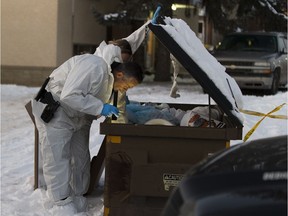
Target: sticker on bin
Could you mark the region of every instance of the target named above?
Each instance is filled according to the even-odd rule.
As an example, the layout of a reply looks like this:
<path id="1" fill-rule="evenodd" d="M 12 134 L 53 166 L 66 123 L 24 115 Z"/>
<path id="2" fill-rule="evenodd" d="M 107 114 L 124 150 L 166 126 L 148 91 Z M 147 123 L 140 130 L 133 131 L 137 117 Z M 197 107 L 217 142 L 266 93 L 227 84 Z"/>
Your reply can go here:
<path id="1" fill-rule="evenodd" d="M 169 191 L 170 189 L 170 187 L 174 187 L 178 186 L 178 185 L 184 176 L 183 174 L 174 174 L 164 173 L 163 176 L 164 189 L 165 191 Z"/>

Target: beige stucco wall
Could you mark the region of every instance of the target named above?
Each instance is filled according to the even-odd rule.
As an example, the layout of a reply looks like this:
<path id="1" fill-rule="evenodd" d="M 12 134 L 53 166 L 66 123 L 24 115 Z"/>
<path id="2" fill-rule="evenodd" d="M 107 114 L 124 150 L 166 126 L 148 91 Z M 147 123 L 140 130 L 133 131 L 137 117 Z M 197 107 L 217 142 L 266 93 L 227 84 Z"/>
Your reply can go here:
<path id="1" fill-rule="evenodd" d="M 117 2 L 112 0 L 51 0 L 2 0 L 1 14 L 2 18 L 1 28 L 2 32 L 1 52 L 2 51 L 1 65 L 9 66 L 49 67 L 57 67 L 73 55 L 73 44 L 89 44 L 98 45 L 101 41 L 106 39 L 106 27 L 97 22 L 92 13 L 92 7 L 96 7 L 98 11 L 105 13 L 113 10 L 110 5 L 116 5 Z"/>
<path id="2" fill-rule="evenodd" d="M 56 49 L 56 57 L 55 55 L 56 65 L 54 66 L 58 66 L 71 57 L 73 53 L 73 18 L 72 14 L 73 6 L 73 0 L 58 0 L 58 10 L 56 15 L 57 19 L 57 24 L 56 28 L 57 34 L 57 40 L 55 45 L 54 45 Z"/>
<path id="3" fill-rule="evenodd" d="M 109 4 L 113 2 L 112 0 L 102 0 L 98 1 L 90 0 L 58 0 L 57 29 L 57 67 L 73 55 L 73 44 L 85 44 L 98 45 L 101 41 L 106 39 L 106 27 L 98 23 L 93 15 L 92 10 L 93 5 L 102 11 L 105 11 Z"/>
<path id="4" fill-rule="evenodd" d="M 109 0 L 13 0 L 1 0 L 1 83 L 11 83 L 25 85 L 39 86 L 48 75 L 57 67 L 73 55 L 73 44 L 87 44 L 98 45 L 101 41 L 106 39 L 106 27 L 99 24 L 93 16 L 92 11 L 92 6 L 94 6 L 100 11 L 104 13 L 114 10 L 110 5 L 117 5 L 117 1 Z"/>
<path id="5" fill-rule="evenodd" d="M 114 3 L 110 0 L 105 0 L 107 1 L 101 0 L 102 1 L 84 0 L 75 0 L 74 11 L 74 24 L 73 29 L 74 27 L 73 41 L 74 43 L 83 44 L 99 44 L 101 41 L 106 39 L 106 26 L 102 25 L 99 24 L 95 18 L 92 13 L 92 7 L 95 7 L 102 12 L 106 10 L 105 8 L 109 5 Z"/>
<path id="6" fill-rule="evenodd" d="M 57 0 L 11 0 L 2 0 L 1 11 L 2 20 L 1 27 L 2 33 L 1 50 L 2 54 L 1 59 L 1 64 L 7 66 L 25 66 L 48 67 L 56 65 L 56 59 L 57 21 Z"/>

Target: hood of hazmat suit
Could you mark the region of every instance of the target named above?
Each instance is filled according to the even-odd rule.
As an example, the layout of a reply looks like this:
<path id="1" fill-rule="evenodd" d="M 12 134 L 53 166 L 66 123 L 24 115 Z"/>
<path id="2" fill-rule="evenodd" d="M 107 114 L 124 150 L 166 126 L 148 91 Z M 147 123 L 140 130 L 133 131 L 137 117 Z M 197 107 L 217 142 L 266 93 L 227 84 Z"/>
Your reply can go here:
<path id="1" fill-rule="evenodd" d="M 152 20 L 148 20 L 148 21 L 135 31 L 127 37 L 121 39 L 127 40 L 130 45 L 132 50 L 132 54 L 134 54 L 137 50 L 141 44 L 144 40 L 148 31 L 147 26 L 151 21 Z"/>

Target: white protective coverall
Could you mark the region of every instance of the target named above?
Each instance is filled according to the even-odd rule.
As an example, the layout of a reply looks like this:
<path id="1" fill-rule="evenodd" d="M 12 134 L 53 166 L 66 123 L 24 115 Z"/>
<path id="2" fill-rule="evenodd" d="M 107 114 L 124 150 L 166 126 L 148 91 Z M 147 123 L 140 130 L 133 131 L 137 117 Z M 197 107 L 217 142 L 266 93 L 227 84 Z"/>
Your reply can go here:
<path id="1" fill-rule="evenodd" d="M 46 87 L 47 91 L 52 93 L 54 99 L 60 102 L 60 106 L 49 123 L 44 123 L 40 117 L 43 110 L 46 105 L 33 99 L 32 104 L 33 113 L 35 117 L 40 139 L 40 146 L 43 159 L 43 172 L 49 196 L 55 202 L 70 196 L 81 196 L 86 193 L 89 186 L 90 172 L 89 135 L 92 120 L 97 118 L 101 113 L 104 103 L 108 103 L 112 92 L 114 79 L 110 66 L 113 61 L 121 62 L 121 51 L 119 47 L 102 42 L 94 54 L 85 54 L 72 57 L 52 72 L 49 83 Z"/>
<path id="2" fill-rule="evenodd" d="M 134 54 L 137 50 L 144 40 L 148 31 L 148 27 L 147 26 L 151 21 L 152 20 L 148 20 L 148 21 L 141 26 L 141 27 L 136 30 L 131 34 L 127 37 L 125 38 L 121 38 L 127 40 L 130 45 L 132 50 L 132 54 Z"/>

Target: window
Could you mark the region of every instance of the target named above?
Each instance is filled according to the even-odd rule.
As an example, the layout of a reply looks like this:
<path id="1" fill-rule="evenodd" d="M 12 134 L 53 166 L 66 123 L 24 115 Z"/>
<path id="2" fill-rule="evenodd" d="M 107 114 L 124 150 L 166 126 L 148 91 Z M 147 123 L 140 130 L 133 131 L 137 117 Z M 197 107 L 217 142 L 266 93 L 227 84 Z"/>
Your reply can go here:
<path id="1" fill-rule="evenodd" d="M 200 22 L 198 24 L 198 33 L 203 33 L 203 24 L 204 23 Z"/>
<path id="2" fill-rule="evenodd" d="M 287 53 L 287 38 L 283 37 L 280 37 L 279 43 L 280 49 L 280 51 L 284 51 L 284 53 Z"/>
<path id="3" fill-rule="evenodd" d="M 277 49 L 277 44 L 276 39 L 278 39 L 274 36 L 266 35 L 231 35 L 226 37 L 225 37 L 218 49 L 220 50 L 241 51 L 254 51 L 275 52 Z"/>

